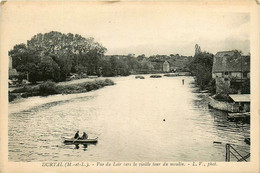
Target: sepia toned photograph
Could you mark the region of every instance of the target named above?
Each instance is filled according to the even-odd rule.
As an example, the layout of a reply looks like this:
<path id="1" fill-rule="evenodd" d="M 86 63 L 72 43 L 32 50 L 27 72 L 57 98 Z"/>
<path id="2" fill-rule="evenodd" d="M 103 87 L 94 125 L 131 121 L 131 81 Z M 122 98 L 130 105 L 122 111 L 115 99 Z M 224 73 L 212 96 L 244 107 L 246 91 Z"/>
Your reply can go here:
<path id="1" fill-rule="evenodd" d="M 131 167 L 135 161 L 140 167 L 157 166 L 188 166 L 194 166 L 194 162 L 209 162 L 203 166 L 217 166 L 218 162 L 252 162 L 252 123 L 252 73 L 252 66 L 257 65 L 252 63 L 252 13 L 243 3 L 232 8 L 219 4 L 219 8 L 203 3 L 187 3 L 182 4 L 171 2 L 166 3 L 152 2 L 135 3 L 125 2 L 50 2 L 7 2 L 1 6 L 2 22 L 1 56 L 6 62 L 7 103 L 6 126 L 7 162 L 43 163 L 72 162 L 91 162 L 95 166 L 104 166 L 104 163 L 110 162 L 116 166 L 121 166 L 126 161 Z"/>

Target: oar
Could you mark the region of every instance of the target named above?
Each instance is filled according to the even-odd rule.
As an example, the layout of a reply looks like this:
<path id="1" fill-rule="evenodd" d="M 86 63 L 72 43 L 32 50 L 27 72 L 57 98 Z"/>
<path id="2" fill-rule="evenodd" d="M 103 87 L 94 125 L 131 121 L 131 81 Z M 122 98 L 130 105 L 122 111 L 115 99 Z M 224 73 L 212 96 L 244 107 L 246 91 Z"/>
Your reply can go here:
<path id="1" fill-rule="evenodd" d="M 73 143 L 77 140 L 79 139 L 79 137 L 73 141 Z"/>

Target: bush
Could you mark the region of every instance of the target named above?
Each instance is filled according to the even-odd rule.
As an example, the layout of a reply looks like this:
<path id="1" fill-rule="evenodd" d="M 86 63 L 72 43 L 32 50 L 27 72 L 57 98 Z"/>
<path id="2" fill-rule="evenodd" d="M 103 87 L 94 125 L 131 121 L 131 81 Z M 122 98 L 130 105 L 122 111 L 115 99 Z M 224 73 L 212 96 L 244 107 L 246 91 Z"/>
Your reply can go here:
<path id="1" fill-rule="evenodd" d="M 114 85 L 115 83 L 110 79 L 105 79 L 106 86 L 107 85 Z"/>
<path id="2" fill-rule="evenodd" d="M 96 83 L 90 82 L 86 82 L 85 84 L 85 88 L 87 91 L 91 91 L 99 88 L 99 87 Z"/>
<path id="3" fill-rule="evenodd" d="M 13 93 L 19 93 L 28 92 L 29 90 L 29 88 L 25 86 L 23 88 L 19 88 L 12 91 L 10 92 Z"/>
<path id="4" fill-rule="evenodd" d="M 114 82 L 113 81 L 109 79 L 104 79 L 106 80 L 96 80 L 91 82 L 87 82 L 83 84 L 85 89 L 88 91 L 96 90 L 97 89 L 101 88 L 105 86 L 112 85 L 114 85 Z"/>
<path id="5" fill-rule="evenodd" d="M 39 94 L 42 95 L 47 95 L 56 94 L 60 93 L 58 91 L 58 89 L 55 83 L 51 81 L 47 81 L 45 82 L 41 84 L 40 83 L 39 90 Z"/>
<path id="6" fill-rule="evenodd" d="M 103 87 L 104 86 L 114 85 L 114 82 L 113 81 L 109 79 L 104 79 L 106 80 L 95 80 L 95 83 Z"/>

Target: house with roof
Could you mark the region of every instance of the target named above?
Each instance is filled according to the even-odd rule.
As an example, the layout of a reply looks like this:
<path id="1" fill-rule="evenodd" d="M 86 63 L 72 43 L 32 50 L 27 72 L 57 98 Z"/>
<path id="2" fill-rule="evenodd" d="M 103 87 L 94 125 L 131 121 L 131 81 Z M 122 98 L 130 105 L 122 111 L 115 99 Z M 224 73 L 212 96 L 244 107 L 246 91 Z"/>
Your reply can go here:
<path id="1" fill-rule="evenodd" d="M 163 66 L 163 72 L 170 72 L 170 65 L 168 61 L 164 61 Z"/>
<path id="2" fill-rule="evenodd" d="M 230 88 L 235 89 L 239 92 L 244 81 L 250 78 L 250 56 L 243 56 L 237 51 L 221 51 L 223 52 L 218 52 L 214 57 L 212 72 L 212 76 L 216 81 L 216 93 L 220 93 L 221 91 L 221 85 L 226 85 L 226 87 Z"/>
<path id="3" fill-rule="evenodd" d="M 249 112 L 250 110 L 250 94 L 231 94 L 228 96 L 232 99 L 233 103 L 239 107 L 239 111 L 242 112 Z"/>

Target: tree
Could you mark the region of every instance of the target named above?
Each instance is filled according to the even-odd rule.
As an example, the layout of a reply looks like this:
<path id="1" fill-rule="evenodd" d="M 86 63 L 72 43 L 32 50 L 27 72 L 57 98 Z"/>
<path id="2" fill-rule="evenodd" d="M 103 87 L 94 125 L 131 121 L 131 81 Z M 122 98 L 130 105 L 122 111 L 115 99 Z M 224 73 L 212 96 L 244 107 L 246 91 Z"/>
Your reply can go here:
<path id="1" fill-rule="evenodd" d="M 138 56 L 137 55 L 137 60 L 140 61 L 141 61 L 146 58 L 145 54 L 143 54 Z"/>
<path id="2" fill-rule="evenodd" d="M 117 64 L 118 66 L 117 62 L 117 58 L 114 56 L 113 55 L 110 59 L 111 68 L 111 72 L 112 76 L 116 76 L 118 73 L 118 68 Z"/>
<path id="3" fill-rule="evenodd" d="M 196 54 L 188 66 L 188 67 L 192 74 L 193 75 L 196 77 L 196 81 L 198 85 L 199 85 L 201 89 L 204 89 L 210 85 L 207 84 L 209 84 L 212 78 L 212 74 L 213 58 L 213 54 L 205 52 L 201 52 L 197 54 Z"/>
<path id="4" fill-rule="evenodd" d="M 72 57 L 70 55 L 66 54 L 62 55 L 50 55 L 50 56 L 58 65 L 60 69 L 60 81 L 65 81 L 67 76 L 71 71 L 72 67 Z"/>
<path id="5" fill-rule="evenodd" d="M 99 61 L 100 64 L 99 65 L 101 73 L 101 75 L 105 76 L 106 77 L 113 76 L 112 72 L 112 68 L 111 65 L 110 60 L 104 57 Z"/>
<path id="6" fill-rule="evenodd" d="M 9 56 L 13 57 L 13 67 L 17 69 L 18 72 L 23 73 L 30 74 L 34 82 L 38 80 L 44 80 L 51 79 L 57 81 L 61 81 L 66 80 L 66 76 L 71 72 L 82 72 L 83 68 L 85 72 L 86 68 L 89 74 L 96 74 L 101 70 L 98 66 L 100 59 L 103 56 L 107 49 L 100 44 L 94 41 L 94 38 L 85 38 L 80 35 L 71 33 L 65 34 L 58 32 L 53 31 L 48 33 L 34 35 L 31 39 L 27 41 L 27 44 L 21 44 L 15 45 L 13 49 L 9 51 Z M 34 74 L 40 74 L 41 72 L 41 77 Z M 56 74 L 52 74 L 54 69 Z M 45 70 L 42 73 L 41 70 Z"/>
<path id="7" fill-rule="evenodd" d="M 60 81 L 60 68 L 56 62 L 50 57 L 49 56 L 45 56 L 44 58 L 43 56 L 41 63 L 40 62 L 39 68 L 41 72 L 42 80 L 44 80 L 45 81 L 50 79 L 56 82 Z"/>
<path id="8" fill-rule="evenodd" d="M 230 84 L 227 82 L 223 82 L 225 81 L 220 80 L 218 84 L 218 94 L 216 98 L 219 98 L 227 100 L 229 99 L 229 95 L 228 97 L 229 94 L 233 94 L 237 93 L 237 90 L 230 88 Z"/>
<path id="9" fill-rule="evenodd" d="M 39 65 L 37 64 L 39 64 L 41 60 L 40 56 L 38 52 L 32 49 L 30 49 L 24 44 L 17 44 L 19 45 L 15 45 L 13 49 L 9 51 L 9 56 L 13 57 L 12 58 L 13 64 L 13 68 L 17 69 L 17 71 L 22 72 L 26 72 L 26 73 L 30 72 L 31 64 Z"/>
<path id="10" fill-rule="evenodd" d="M 196 55 L 201 53 L 201 49 L 199 45 L 197 43 L 195 46 L 195 57 Z"/>
<path id="11" fill-rule="evenodd" d="M 117 70 L 118 74 L 123 76 L 127 76 L 131 73 L 129 72 L 130 70 L 128 65 L 125 60 L 124 62 L 124 59 L 119 59 L 117 62 Z"/>

